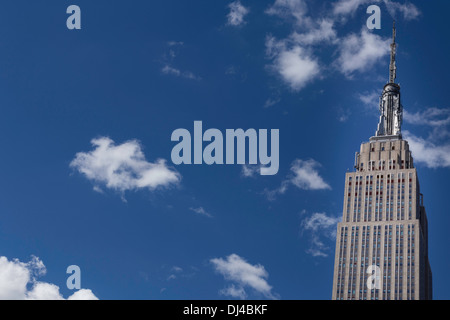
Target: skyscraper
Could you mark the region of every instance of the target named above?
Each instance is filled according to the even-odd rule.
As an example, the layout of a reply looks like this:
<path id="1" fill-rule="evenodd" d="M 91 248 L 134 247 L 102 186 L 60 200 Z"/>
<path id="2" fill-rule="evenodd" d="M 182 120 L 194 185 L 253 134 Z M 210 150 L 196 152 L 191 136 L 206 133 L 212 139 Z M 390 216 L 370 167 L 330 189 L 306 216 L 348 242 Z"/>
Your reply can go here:
<path id="1" fill-rule="evenodd" d="M 389 82 L 384 86 L 380 100 L 380 120 L 375 134 L 369 141 L 361 144 L 360 151 L 355 154 L 355 171 L 346 173 L 343 212 L 343 217 L 337 228 L 334 274 L 332 300 L 405 300 L 432 299 L 432 275 L 428 257 L 428 225 L 423 196 L 420 191 L 418 175 L 414 165 L 408 141 L 402 139 L 401 131 L 403 108 L 400 97 L 400 86 L 396 82 L 396 31 L 394 23 L 389 76 Z"/>

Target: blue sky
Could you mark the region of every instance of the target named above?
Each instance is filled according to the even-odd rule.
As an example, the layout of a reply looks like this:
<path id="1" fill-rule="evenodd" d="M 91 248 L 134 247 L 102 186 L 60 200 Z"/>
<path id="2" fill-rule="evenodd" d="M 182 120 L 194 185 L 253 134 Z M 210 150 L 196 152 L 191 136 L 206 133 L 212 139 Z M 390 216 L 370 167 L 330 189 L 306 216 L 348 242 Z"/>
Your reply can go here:
<path id="1" fill-rule="evenodd" d="M 435 299 L 448 299 L 450 234 L 445 227 L 450 224 L 447 201 L 450 175 L 450 94 L 447 87 L 450 71 L 447 17 L 450 5 L 445 2 L 340 0 L 332 1 L 285 0 L 196 1 L 78 1 L 14 2 L 3 3 L 0 15 L 0 146 L 0 278 L 0 296 L 21 298 L 46 297 L 67 298 L 75 293 L 66 287 L 66 267 L 77 264 L 81 270 L 81 283 L 87 298 L 112 299 L 331 299 L 336 222 L 341 218 L 345 172 L 352 169 L 355 151 L 375 133 L 378 118 L 377 99 L 387 81 L 392 18 L 397 19 L 397 81 L 401 84 L 404 109 L 403 133 L 411 145 L 428 216 L 430 256 Z M 204 129 L 280 129 L 280 166 L 277 175 L 260 176 L 253 166 L 231 165 L 174 165 L 171 160 L 173 130 L 184 127 L 192 133 L 195 120 L 202 120 Z M 81 30 L 66 29 L 66 8 L 73 3 L 81 7 Z M 368 30 L 366 8 L 373 3 L 381 7 L 381 30 Z"/>

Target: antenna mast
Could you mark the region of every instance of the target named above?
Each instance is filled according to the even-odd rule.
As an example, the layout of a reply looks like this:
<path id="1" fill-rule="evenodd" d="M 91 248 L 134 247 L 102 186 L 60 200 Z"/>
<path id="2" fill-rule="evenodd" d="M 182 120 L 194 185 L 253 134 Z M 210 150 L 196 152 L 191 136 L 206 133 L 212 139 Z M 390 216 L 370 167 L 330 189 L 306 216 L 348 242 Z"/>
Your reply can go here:
<path id="1" fill-rule="evenodd" d="M 395 19 L 393 22 L 393 40 L 390 46 L 391 48 L 391 55 L 390 66 L 389 83 L 395 83 L 396 75 L 396 64 L 395 60 L 396 56 L 396 41 L 395 43 L 396 34 Z"/>

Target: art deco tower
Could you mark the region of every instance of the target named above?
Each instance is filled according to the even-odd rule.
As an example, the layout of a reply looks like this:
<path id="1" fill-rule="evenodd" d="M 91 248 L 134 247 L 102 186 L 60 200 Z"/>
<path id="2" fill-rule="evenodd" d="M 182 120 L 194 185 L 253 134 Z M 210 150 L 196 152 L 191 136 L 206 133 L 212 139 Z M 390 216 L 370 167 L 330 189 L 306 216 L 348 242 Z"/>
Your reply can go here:
<path id="1" fill-rule="evenodd" d="M 395 57 L 396 53 L 396 31 L 394 23 L 389 82 L 384 86 L 380 101 L 380 118 L 375 136 L 371 137 L 369 142 L 364 142 L 355 156 L 355 171 L 346 173 L 342 223 L 338 223 L 337 232 L 332 300 L 405 300 L 432 299 L 432 275 L 428 257 L 428 234 L 427 217 L 423 202 L 423 196 L 420 192 L 419 182 L 408 142 L 402 139 L 401 129 L 403 108 L 401 102 L 399 84 L 395 83 L 396 75 Z"/>

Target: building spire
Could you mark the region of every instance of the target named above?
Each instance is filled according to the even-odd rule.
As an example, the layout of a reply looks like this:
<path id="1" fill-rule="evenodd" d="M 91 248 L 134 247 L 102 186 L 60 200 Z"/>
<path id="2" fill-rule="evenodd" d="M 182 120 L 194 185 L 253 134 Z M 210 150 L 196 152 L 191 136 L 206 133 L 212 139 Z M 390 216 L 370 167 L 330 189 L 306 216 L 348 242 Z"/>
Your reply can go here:
<path id="1" fill-rule="evenodd" d="M 393 22 L 393 39 L 391 45 L 390 44 L 391 50 L 390 70 L 389 77 L 389 83 L 395 83 L 396 75 L 396 65 L 395 61 L 396 55 L 396 44 L 395 40 L 396 38 L 396 34 L 395 19 Z"/>
<path id="2" fill-rule="evenodd" d="M 394 19 L 393 28 L 393 37 L 391 45 L 391 52 L 389 74 L 389 82 L 384 86 L 382 94 L 380 98 L 380 118 L 375 137 L 370 138 L 373 139 L 401 139 L 401 130 L 403 115 L 403 107 L 400 100 L 400 86 L 395 82 L 396 76 L 396 32 L 395 21 Z"/>

